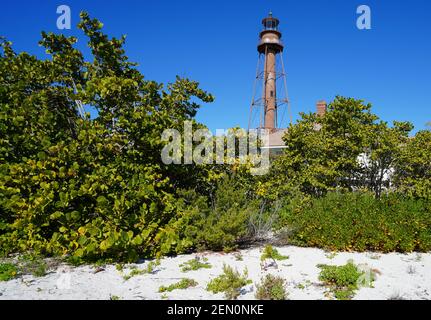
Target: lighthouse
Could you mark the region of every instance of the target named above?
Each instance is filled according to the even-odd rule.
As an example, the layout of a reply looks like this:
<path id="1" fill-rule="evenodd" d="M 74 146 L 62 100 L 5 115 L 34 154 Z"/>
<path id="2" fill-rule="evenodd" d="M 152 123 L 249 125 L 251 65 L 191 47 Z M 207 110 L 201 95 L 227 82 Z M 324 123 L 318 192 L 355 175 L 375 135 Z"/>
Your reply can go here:
<path id="1" fill-rule="evenodd" d="M 289 103 L 287 92 L 286 77 L 282 55 L 284 46 L 281 40 L 282 35 L 279 29 L 279 20 L 273 16 L 271 11 L 262 21 L 263 29 L 260 33 L 257 47 L 258 55 L 258 62 L 254 87 L 253 92 L 253 97 L 250 109 L 249 124 L 249 129 L 266 129 L 272 133 L 280 129 L 286 128 L 288 123 L 291 119 Z M 286 118 L 286 109 L 289 114 Z"/>
<path id="2" fill-rule="evenodd" d="M 269 12 L 268 16 L 262 20 L 263 29 L 259 34 L 258 45 L 257 43 L 258 60 L 249 117 L 248 130 L 257 129 L 268 133 L 268 141 L 261 148 L 270 150 L 270 154 L 275 155 L 282 154 L 283 149 L 286 148 L 283 137 L 291 124 L 292 126 L 292 115 L 288 96 L 286 76 L 283 59 L 283 54 L 285 50 L 285 44 L 281 41 L 282 35 L 279 29 L 280 21 Z M 327 105 L 324 100 L 317 101 L 317 115 L 321 117 L 325 116 Z M 318 130 L 321 128 L 317 125 L 314 127 Z"/>

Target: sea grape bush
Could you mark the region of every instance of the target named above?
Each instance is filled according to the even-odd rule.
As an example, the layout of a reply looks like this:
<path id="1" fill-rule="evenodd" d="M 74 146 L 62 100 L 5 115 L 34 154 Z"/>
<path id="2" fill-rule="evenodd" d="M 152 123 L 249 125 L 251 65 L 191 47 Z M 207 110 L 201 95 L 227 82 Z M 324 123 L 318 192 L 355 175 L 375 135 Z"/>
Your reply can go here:
<path id="1" fill-rule="evenodd" d="M 3 253 L 32 250 L 45 254 L 60 255 L 71 255 L 77 258 L 94 259 L 113 257 L 119 260 L 134 260 L 139 256 L 155 256 L 172 252 L 183 252 L 194 246 L 193 240 L 179 237 L 181 223 L 187 219 L 188 211 L 179 205 L 176 190 L 184 186 L 194 186 L 204 193 L 211 178 L 209 168 L 185 166 L 178 168 L 162 164 L 160 159 L 161 133 L 166 127 L 175 128 L 194 116 L 199 105 L 195 101 L 211 102 L 214 97 L 199 88 L 196 82 L 179 78 L 166 88 L 152 81 L 147 81 L 123 53 L 124 38 L 110 38 L 101 31 L 102 23 L 82 12 L 79 26 L 85 33 L 94 58 L 92 62 L 85 61 L 81 52 L 73 47 L 77 38 L 44 33 L 40 43 L 52 59 L 40 60 L 26 53 L 15 54 L 9 41 L 1 40 L 2 52 L 0 62 L 0 245 Z M 96 119 L 80 118 L 76 110 L 75 100 L 94 107 L 98 112 Z"/>

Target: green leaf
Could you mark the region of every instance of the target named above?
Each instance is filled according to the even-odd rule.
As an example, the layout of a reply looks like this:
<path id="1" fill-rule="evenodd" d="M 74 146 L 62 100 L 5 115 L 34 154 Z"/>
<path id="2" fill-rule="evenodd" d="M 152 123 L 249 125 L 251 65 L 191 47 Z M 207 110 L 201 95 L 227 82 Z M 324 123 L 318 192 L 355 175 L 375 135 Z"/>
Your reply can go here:
<path id="1" fill-rule="evenodd" d="M 63 213 L 59 211 L 58 211 L 54 212 L 54 213 L 50 215 L 50 219 L 53 220 L 55 220 L 63 216 Z"/>

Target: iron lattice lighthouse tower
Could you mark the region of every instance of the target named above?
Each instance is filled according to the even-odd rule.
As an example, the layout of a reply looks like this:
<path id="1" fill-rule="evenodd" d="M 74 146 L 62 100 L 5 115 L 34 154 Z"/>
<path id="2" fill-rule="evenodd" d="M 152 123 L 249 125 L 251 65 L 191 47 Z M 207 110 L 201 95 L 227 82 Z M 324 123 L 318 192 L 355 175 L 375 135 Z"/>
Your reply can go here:
<path id="1" fill-rule="evenodd" d="M 271 11 L 268 16 L 262 20 L 264 28 L 260 33 L 257 49 L 259 54 L 255 82 L 253 90 L 253 97 L 250 109 L 249 123 L 248 125 L 249 129 L 267 129 L 273 132 L 281 128 L 286 127 L 286 108 L 288 113 L 290 124 L 291 122 L 291 115 L 289 101 L 287 91 L 286 77 L 282 55 L 284 46 L 281 40 L 282 35 L 278 28 L 279 24 L 279 20 L 273 17 Z"/>

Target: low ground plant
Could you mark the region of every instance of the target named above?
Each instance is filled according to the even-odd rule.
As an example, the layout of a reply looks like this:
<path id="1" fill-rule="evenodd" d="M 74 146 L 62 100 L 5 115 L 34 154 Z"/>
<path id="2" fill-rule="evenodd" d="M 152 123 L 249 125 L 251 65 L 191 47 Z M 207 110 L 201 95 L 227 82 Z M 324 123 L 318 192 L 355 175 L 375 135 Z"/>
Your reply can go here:
<path id="1" fill-rule="evenodd" d="M 323 282 L 330 290 L 338 300 L 350 300 L 354 295 L 359 286 L 370 285 L 374 279 L 373 273 L 369 271 L 370 280 L 363 279 L 367 275 L 365 271 L 360 270 L 351 260 L 346 264 L 341 266 L 323 265 L 317 265 L 321 270 L 319 276 L 319 280 Z"/>
<path id="2" fill-rule="evenodd" d="M 159 292 L 161 293 L 166 292 L 170 292 L 177 289 L 186 289 L 192 287 L 194 287 L 198 285 L 198 282 L 193 279 L 188 278 L 184 278 L 178 282 L 170 285 L 168 286 L 163 286 L 159 287 Z"/>
<path id="3" fill-rule="evenodd" d="M 260 284 L 256 285 L 256 289 L 257 288 L 255 297 L 259 300 L 286 300 L 287 294 L 285 287 L 285 281 L 282 277 L 269 274 L 262 278 Z"/>
<path id="4" fill-rule="evenodd" d="M 248 273 L 247 268 L 242 275 L 236 270 L 229 266 L 224 263 L 223 269 L 223 273 L 209 282 L 207 286 L 207 291 L 210 291 L 214 293 L 224 292 L 226 299 L 230 300 L 237 299 L 240 294 L 241 288 L 253 282 L 248 278 Z"/>
<path id="5" fill-rule="evenodd" d="M 43 258 L 39 255 L 32 253 L 26 253 L 28 254 L 21 255 L 18 260 L 19 260 L 19 268 L 21 273 L 24 274 L 31 274 L 35 277 L 41 277 L 46 275 L 48 267 L 46 263 Z"/>
<path id="6" fill-rule="evenodd" d="M 264 248 L 260 259 L 263 261 L 267 259 L 278 260 L 285 260 L 289 258 L 289 256 L 285 256 L 280 254 L 276 248 L 275 248 L 271 245 L 266 245 Z"/>
<path id="7" fill-rule="evenodd" d="M 139 267 L 133 266 L 131 269 L 130 273 L 128 274 L 123 275 L 123 279 L 125 280 L 129 280 L 131 278 L 135 276 L 147 274 L 152 274 L 155 270 L 156 267 L 160 265 L 160 260 L 154 260 L 156 261 L 151 261 L 142 269 L 137 268 Z M 118 271 L 124 270 L 123 269 L 123 268 L 119 263 L 116 267 Z"/>
<path id="8" fill-rule="evenodd" d="M 198 257 L 195 258 L 190 260 L 189 260 L 180 265 L 181 269 L 182 272 L 186 272 L 198 270 L 203 268 L 207 268 L 208 269 L 212 267 L 207 258 L 203 258 L 201 259 Z"/>
<path id="9" fill-rule="evenodd" d="M 132 267 L 130 272 L 128 274 L 124 274 L 123 277 L 123 279 L 127 281 L 128 280 L 135 276 L 142 275 L 148 273 L 143 269 L 139 269 L 136 267 Z"/>
<path id="10" fill-rule="evenodd" d="M 241 253 L 242 252 L 238 252 L 234 254 L 235 260 L 238 261 L 243 261 L 243 257 Z"/>
<path id="11" fill-rule="evenodd" d="M 14 278 L 18 275 L 18 270 L 16 266 L 14 264 L 10 263 L 0 263 L 0 281 L 8 281 Z"/>

